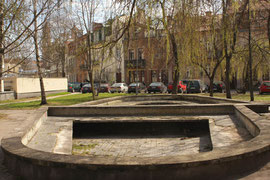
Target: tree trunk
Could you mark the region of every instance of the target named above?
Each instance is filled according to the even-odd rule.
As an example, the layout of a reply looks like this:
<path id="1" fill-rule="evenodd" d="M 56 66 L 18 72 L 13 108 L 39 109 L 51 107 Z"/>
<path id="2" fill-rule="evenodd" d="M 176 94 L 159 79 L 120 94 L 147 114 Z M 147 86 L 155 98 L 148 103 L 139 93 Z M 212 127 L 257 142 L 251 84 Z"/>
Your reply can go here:
<path id="1" fill-rule="evenodd" d="M 231 54 L 229 54 L 228 39 L 227 41 L 228 31 L 228 25 L 227 4 L 228 2 L 224 0 L 222 0 L 222 8 L 223 10 L 222 15 L 222 19 L 223 37 L 223 43 L 225 55 L 226 61 L 226 67 L 225 65 L 226 71 L 225 75 L 226 93 L 226 98 L 227 98 L 231 99 L 230 84 L 230 66 Z"/>
<path id="2" fill-rule="evenodd" d="M 209 86 L 210 92 L 210 97 L 213 97 L 213 85 L 214 77 L 212 77 L 208 80 L 210 80 L 210 88 Z"/>
<path id="3" fill-rule="evenodd" d="M 88 31 L 87 40 L 87 62 L 88 74 L 91 86 L 92 93 L 92 97 L 94 101 L 96 99 L 95 96 L 94 80 L 93 77 L 93 68 L 94 66 L 92 60 L 91 44 L 91 35 L 90 31 Z"/>
<path id="4" fill-rule="evenodd" d="M 269 48 L 270 50 L 270 10 L 268 10 L 268 19 L 267 24 L 268 36 Z"/>
<path id="5" fill-rule="evenodd" d="M 38 70 L 38 74 L 40 82 L 41 96 L 41 105 L 47 104 L 45 90 L 43 80 L 40 64 L 39 48 L 38 45 L 38 35 L 37 22 L 37 18 L 35 18 L 34 27 L 34 35 L 33 35 L 35 47 L 36 59 L 37 66 Z M 33 0 L 34 13 L 34 17 L 38 16 L 37 15 L 37 4 L 36 0 Z"/>
<path id="6" fill-rule="evenodd" d="M 250 97 L 250 101 L 254 101 L 253 86 L 253 81 L 252 83 L 253 78 L 252 73 L 252 54 L 251 39 L 252 38 L 251 35 L 251 24 L 250 9 L 250 0 L 249 0 L 248 5 L 248 12 L 249 28 L 249 36 L 248 40 L 249 50 L 249 63 L 248 61 L 249 69 L 248 67 L 249 71 L 249 83 Z"/>
<path id="7" fill-rule="evenodd" d="M 3 15 L 4 8 L 3 10 L 4 6 L 4 0 L 0 0 L 0 92 L 2 92 L 2 85 L 3 67 L 2 69 L 4 62 L 4 45 L 3 47 L 4 41 L 4 36 L 3 32 L 4 22 L 4 13 Z"/>
<path id="8" fill-rule="evenodd" d="M 230 57 L 226 57 L 226 70 L 225 77 L 226 91 L 226 98 L 231 99 L 230 84 L 230 62 L 231 58 Z"/>
<path id="9" fill-rule="evenodd" d="M 173 81 L 173 85 L 172 94 L 177 94 L 178 90 L 179 78 L 180 73 L 179 68 L 179 62 L 177 49 L 177 45 L 175 39 L 174 34 L 170 34 L 170 38 L 172 45 L 173 58 L 175 63 L 174 76 Z"/>

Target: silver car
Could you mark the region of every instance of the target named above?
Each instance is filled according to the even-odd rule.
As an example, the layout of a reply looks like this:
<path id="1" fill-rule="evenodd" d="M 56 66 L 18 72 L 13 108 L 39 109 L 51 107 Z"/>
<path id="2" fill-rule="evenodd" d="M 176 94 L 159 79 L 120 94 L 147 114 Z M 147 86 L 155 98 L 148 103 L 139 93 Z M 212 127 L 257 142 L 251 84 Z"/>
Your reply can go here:
<path id="1" fill-rule="evenodd" d="M 120 92 L 124 93 L 128 91 L 128 87 L 126 83 L 116 83 L 112 85 L 111 88 L 110 92 L 112 93 L 116 92 L 120 93 Z"/>

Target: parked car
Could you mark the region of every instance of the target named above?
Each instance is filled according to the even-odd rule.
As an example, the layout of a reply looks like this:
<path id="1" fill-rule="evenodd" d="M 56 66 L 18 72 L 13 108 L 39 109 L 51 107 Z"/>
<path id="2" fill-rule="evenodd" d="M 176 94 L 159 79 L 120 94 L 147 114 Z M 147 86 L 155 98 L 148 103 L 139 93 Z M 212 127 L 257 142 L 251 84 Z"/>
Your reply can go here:
<path id="1" fill-rule="evenodd" d="M 179 82 L 177 86 L 178 92 L 178 93 L 182 93 L 182 92 L 186 93 L 186 89 L 188 81 L 189 80 L 182 80 L 180 81 Z M 168 93 L 171 93 L 173 88 L 173 82 L 169 83 L 168 88 L 167 86 Z"/>
<path id="2" fill-rule="evenodd" d="M 111 93 L 118 92 L 118 93 L 123 92 L 124 93 L 128 91 L 128 87 L 126 83 L 116 83 L 112 85 L 111 88 Z"/>
<path id="3" fill-rule="evenodd" d="M 168 93 L 172 93 L 173 87 L 173 82 L 170 82 L 167 87 L 167 89 Z M 179 84 L 177 86 L 177 91 L 178 93 L 182 93 L 182 90 Z"/>
<path id="4" fill-rule="evenodd" d="M 83 85 L 83 86 L 81 90 L 82 93 L 91 93 L 92 92 L 91 85 L 92 84 L 87 84 Z"/>
<path id="5" fill-rule="evenodd" d="M 136 92 L 136 87 L 137 85 L 138 93 L 144 92 L 145 93 L 147 91 L 146 86 L 142 83 L 138 82 L 140 83 L 131 83 L 128 87 L 128 93 L 134 92 L 135 94 Z"/>
<path id="6" fill-rule="evenodd" d="M 268 93 L 270 92 L 270 81 L 263 81 L 260 86 L 259 89 L 259 94 Z"/>
<path id="7" fill-rule="evenodd" d="M 200 80 L 188 80 L 187 85 L 187 93 L 201 93 L 206 91 L 207 90 L 207 86 Z"/>
<path id="8" fill-rule="evenodd" d="M 82 93 L 92 93 L 92 91 L 91 84 L 89 83 L 84 85 L 83 86 L 81 90 Z M 94 88 L 96 92 L 98 88 L 98 84 L 96 83 L 95 82 L 94 87 Z"/>
<path id="9" fill-rule="evenodd" d="M 188 80 L 181 80 L 180 83 L 181 88 L 183 92 L 183 93 L 187 93 L 187 88 Z"/>
<path id="10" fill-rule="evenodd" d="M 79 82 L 74 82 L 76 83 L 68 83 L 68 92 L 80 92 L 81 91 L 81 87 Z"/>
<path id="11" fill-rule="evenodd" d="M 225 84 L 221 81 L 217 81 L 213 82 L 213 92 L 218 92 L 222 93 L 225 92 Z M 208 86 L 208 92 L 210 92 L 210 86 Z"/>
<path id="12" fill-rule="evenodd" d="M 162 93 L 166 93 L 167 91 L 167 87 L 161 82 L 154 82 L 150 84 L 147 88 L 148 93 L 154 92 L 155 93 L 157 92 Z"/>
<path id="13" fill-rule="evenodd" d="M 101 83 L 100 85 L 99 92 L 101 93 L 105 93 L 106 92 L 110 93 L 111 88 L 110 84 L 106 83 Z"/>

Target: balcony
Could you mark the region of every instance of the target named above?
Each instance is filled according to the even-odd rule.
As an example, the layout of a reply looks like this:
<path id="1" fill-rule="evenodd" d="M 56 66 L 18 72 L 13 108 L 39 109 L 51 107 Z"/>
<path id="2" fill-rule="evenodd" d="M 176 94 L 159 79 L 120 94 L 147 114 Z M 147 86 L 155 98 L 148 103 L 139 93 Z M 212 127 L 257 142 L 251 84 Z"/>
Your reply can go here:
<path id="1" fill-rule="evenodd" d="M 135 69 L 137 68 L 136 64 L 137 66 L 137 60 L 138 62 L 138 68 L 140 69 L 144 69 L 146 67 L 146 63 L 145 59 L 137 59 L 139 60 L 133 59 L 135 60 L 125 60 L 125 67 L 131 69 Z"/>

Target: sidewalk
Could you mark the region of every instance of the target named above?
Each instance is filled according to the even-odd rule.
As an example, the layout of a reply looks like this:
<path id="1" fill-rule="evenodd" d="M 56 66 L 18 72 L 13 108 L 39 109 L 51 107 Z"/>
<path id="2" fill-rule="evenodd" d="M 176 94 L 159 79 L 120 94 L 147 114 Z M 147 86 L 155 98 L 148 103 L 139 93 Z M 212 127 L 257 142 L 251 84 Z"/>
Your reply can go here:
<path id="1" fill-rule="evenodd" d="M 0 121 L 0 147 L 1 145 L 1 139 L 5 136 L 12 134 L 12 132 L 16 131 L 16 130 L 22 123 L 26 121 L 28 116 L 32 115 L 35 111 L 36 110 L 0 110 L 0 116 L 1 114 Z M 0 148 L 0 180 L 14 180 L 18 179 L 13 175 L 9 173 L 7 169 L 3 164 L 4 156 L 3 158 L 3 153 L 1 147 Z"/>

